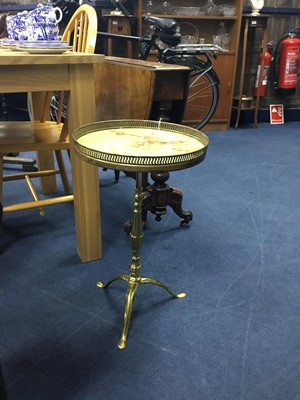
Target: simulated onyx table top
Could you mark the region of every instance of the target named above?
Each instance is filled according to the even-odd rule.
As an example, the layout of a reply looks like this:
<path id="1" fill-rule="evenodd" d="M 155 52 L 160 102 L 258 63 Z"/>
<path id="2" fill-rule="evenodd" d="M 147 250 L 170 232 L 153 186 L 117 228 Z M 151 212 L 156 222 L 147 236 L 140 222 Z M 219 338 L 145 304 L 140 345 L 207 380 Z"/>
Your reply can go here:
<path id="1" fill-rule="evenodd" d="M 156 121 L 130 120 L 120 120 L 116 121 L 105 121 L 84 126 L 76 130 L 74 134 L 75 148 L 79 156 L 91 163 L 104 167 L 122 170 L 141 172 L 146 171 L 160 171 L 165 170 L 169 171 L 187 168 L 201 162 L 204 159 L 209 141 L 206 135 L 194 129 L 181 125 Z"/>

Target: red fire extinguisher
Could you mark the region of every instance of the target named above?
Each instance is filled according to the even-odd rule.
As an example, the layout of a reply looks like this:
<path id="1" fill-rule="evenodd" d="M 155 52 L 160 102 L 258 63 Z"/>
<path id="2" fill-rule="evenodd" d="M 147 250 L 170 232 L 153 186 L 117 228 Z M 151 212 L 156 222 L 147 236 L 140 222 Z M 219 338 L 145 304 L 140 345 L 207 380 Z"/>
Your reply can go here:
<path id="1" fill-rule="evenodd" d="M 260 78 L 261 67 L 264 57 L 264 67 L 263 71 L 261 84 L 259 94 L 260 97 L 265 96 L 266 92 L 267 85 L 270 68 L 273 57 L 272 56 L 272 48 L 268 44 L 264 56 L 263 53 L 263 48 L 262 50 L 259 57 L 258 62 L 254 92 L 254 96 L 258 95 L 259 78 Z"/>
<path id="2" fill-rule="evenodd" d="M 295 94 L 297 85 L 298 75 L 298 70 L 300 55 L 300 39 L 295 38 L 292 34 L 289 34 L 289 37 L 281 42 L 280 60 L 279 65 L 278 78 L 277 87 L 276 89 L 278 94 L 283 95 L 290 95 Z"/>

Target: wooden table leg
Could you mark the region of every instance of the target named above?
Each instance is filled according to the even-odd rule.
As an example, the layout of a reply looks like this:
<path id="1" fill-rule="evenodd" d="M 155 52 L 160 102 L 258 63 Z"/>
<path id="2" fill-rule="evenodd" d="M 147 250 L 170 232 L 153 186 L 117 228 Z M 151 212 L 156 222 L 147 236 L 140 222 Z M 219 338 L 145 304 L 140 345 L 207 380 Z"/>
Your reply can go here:
<path id="1" fill-rule="evenodd" d="M 31 111 L 31 115 L 34 120 L 40 120 L 42 115 L 46 92 L 34 92 L 29 95 L 29 100 Z M 37 162 L 39 170 L 51 170 L 55 169 L 55 164 L 54 160 L 53 151 L 43 151 L 37 152 Z M 57 190 L 56 180 L 56 176 L 40 177 L 40 183 L 40 187 L 43 194 L 55 193 Z"/>
<path id="2" fill-rule="evenodd" d="M 78 254 L 82 261 L 86 262 L 102 258 L 101 228 L 100 213 L 99 172 L 97 167 L 83 161 L 75 153 L 73 143 L 72 134 L 76 128 L 85 124 L 95 122 L 95 95 L 93 65 L 86 64 L 78 65 L 70 65 L 70 81 L 71 87 L 68 108 L 68 122 L 70 138 L 72 172 L 74 199 L 77 246 Z"/>

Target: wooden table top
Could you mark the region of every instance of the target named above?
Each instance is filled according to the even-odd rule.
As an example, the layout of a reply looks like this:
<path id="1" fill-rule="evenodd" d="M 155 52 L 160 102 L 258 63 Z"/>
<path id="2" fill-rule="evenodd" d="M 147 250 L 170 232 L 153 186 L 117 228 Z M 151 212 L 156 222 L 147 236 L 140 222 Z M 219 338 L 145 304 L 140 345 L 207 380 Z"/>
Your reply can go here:
<path id="1" fill-rule="evenodd" d="M 114 63 L 119 64 L 125 64 L 131 66 L 140 66 L 144 68 L 145 69 L 158 70 L 173 71 L 179 70 L 177 71 L 185 70 L 190 71 L 190 67 L 181 65 L 173 64 L 161 63 L 152 61 L 148 61 L 137 59 L 133 59 L 111 56 L 106 56 L 105 58 L 105 62 L 112 64 Z"/>
<path id="2" fill-rule="evenodd" d="M 4 49 L 0 48 L 0 65 L 25 65 L 32 64 L 36 65 L 63 64 L 97 64 L 103 62 L 105 56 L 101 54 L 90 54 L 74 52 L 68 51 L 62 54 L 31 54 L 24 51 L 13 51 L 8 49 Z"/>

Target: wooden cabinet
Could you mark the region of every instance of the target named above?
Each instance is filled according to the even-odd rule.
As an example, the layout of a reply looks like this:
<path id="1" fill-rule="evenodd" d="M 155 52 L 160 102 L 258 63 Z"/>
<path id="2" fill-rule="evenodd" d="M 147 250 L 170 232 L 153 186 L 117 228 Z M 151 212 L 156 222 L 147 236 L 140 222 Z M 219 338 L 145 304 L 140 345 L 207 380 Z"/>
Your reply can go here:
<path id="1" fill-rule="evenodd" d="M 192 36 L 193 28 L 196 33 L 199 32 L 198 43 L 201 37 L 208 43 L 213 43 L 213 35 L 217 35 L 219 29 L 222 25 L 230 36 L 230 41 L 229 50 L 221 52 L 214 64 L 214 68 L 218 75 L 220 80 L 220 97 L 218 107 L 212 120 L 207 124 L 203 130 L 225 130 L 229 128 L 234 87 L 238 53 L 243 4 L 243 0 L 213 0 L 216 7 L 210 15 L 207 11 L 207 0 L 172 0 L 165 2 L 157 0 L 134 0 L 134 14 L 137 18 L 137 34 L 141 35 L 145 33 L 146 27 L 144 22 L 144 18 L 149 12 L 153 15 L 174 19 L 178 22 L 182 35 L 189 35 L 189 28 Z M 233 15 L 224 15 L 224 5 L 230 5 L 235 9 Z"/>
<path id="2" fill-rule="evenodd" d="M 189 68 L 182 66 L 162 64 L 146 61 L 107 56 L 104 63 L 95 67 L 96 112 L 97 120 L 124 119 L 128 118 L 135 119 L 151 119 L 156 120 L 160 112 L 159 108 L 162 104 L 167 103 L 171 106 L 168 112 L 172 122 L 180 123 L 182 119 L 187 96 L 187 92 L 189 79 Z M 110 79 L 113 77 L 118 77 L 115 79 Z"/>

